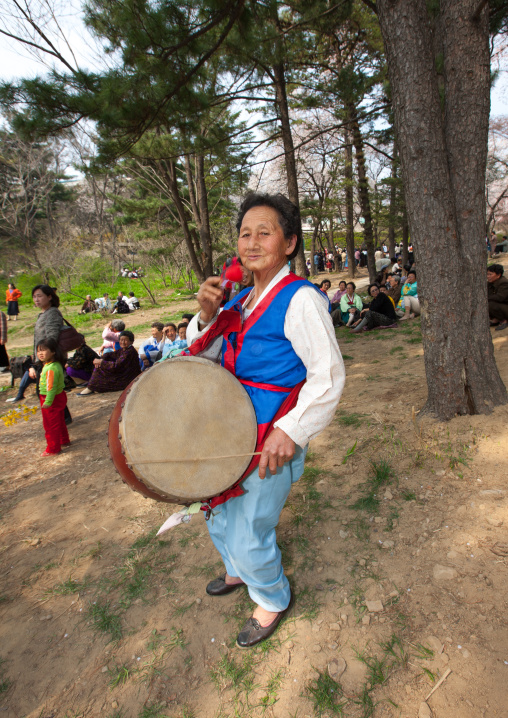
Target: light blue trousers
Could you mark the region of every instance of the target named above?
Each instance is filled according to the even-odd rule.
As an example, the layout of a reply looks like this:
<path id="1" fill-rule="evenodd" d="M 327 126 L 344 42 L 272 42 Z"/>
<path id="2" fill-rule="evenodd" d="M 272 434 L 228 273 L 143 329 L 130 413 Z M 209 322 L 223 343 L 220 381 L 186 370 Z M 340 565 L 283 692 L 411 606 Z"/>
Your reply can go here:
<path id="1" fill-rule="evenodd" d="M 264 480 L 260 480 L 257 467 L 242 483 L 244 494 L 216 507 L 206 523 L 212 540 L 223 560 L 228 574 L 242 579 L 247 586 L 251 599 L 267 611 L 278 612 L 285 610 L 290 602 L 290 588 L 281 563 L 281 553 L 277 545 L 275 530 L 283 507 L 289 494 L 291 486 L 302 476 L 307 449 L 297 447 L 294 457 L 273 475 L 268 472 Z"/>

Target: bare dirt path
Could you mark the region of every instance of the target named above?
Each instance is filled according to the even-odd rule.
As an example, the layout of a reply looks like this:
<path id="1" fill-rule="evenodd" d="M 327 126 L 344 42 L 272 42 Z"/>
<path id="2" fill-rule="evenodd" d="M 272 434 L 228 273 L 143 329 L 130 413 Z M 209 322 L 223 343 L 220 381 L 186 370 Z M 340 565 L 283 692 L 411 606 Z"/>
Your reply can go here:
<path id="1" fill-rule="evenodd" d="M 81 400 L 70 394 L 72 446 L 50 461 L 38 457 L 44 446 L 40 414 L 1 430 L 0 617 L 0 714 L 10 718 L 122 717 L 127 718 L 291 717 L 322 716 L 417 718 L 423 700 L 449 669 L 450 673 L 427 702 L 435 718 L 505 718 L 508 662 L 507 595 L 508 518 L 507 407 L 497 409 L 488 417 L 458 417 L 447 424 L 414 420 L 413 408 L 422 406 L 426 395 L 419 325 L 409 321 L 403 328 L 352 336 L 343 329 L 337 333 L 348 373 L 346 389 L 334 422 L 312 445 L 305 475 L 295 486 L 283 514 L 277 535 L 297 600 L 294 611 L 272 640 L 252 651 L 243 653 L 233 647 L 238 629 L 252 606 L 243 589 L 219 600 L 206 596 L 205 584 L 221 570 L 201 514 L 156 541 L 154 531 L 175 508 L 140 498 L 120 482 L 108 457 L 105 435 L 110 412 L 119 394 L 97 395 Z M 508 335 L 493 332 L 497 359 L 503 379 L 508 383 Z"/>

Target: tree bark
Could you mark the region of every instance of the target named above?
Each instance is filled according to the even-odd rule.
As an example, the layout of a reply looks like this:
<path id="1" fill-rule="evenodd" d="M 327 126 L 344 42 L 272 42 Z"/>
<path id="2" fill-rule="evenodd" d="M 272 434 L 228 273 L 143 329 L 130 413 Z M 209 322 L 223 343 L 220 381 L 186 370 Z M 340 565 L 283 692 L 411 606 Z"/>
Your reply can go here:
<path id="1" fill-rule="evenodd" d="M 402 263 L 405 267 L 409 262 L 409 227 L 407 217 L 407 212 L 404 206 L 403 216 L 402 235 Z"/>
<path id="2" fill-rule="evenodd" d="M 365 244 L 367 248 L 367 260 L 370 283 L 375 281 L 376 276 L 372 219 L 366 164 L 364 151 L 363 138 L 359 124 L 356 109 L 353 104 L 349 104 L 348 110 L 355 153 L 358 179 L 358 192 L 361 210 L 364 220 L 363 235 Z"/>
<path id="3" fill-rule="evenodd" d="M 178 216 L 179 220 L 184 236 L 185 243 L 190 257 L 192 267 L 195 273 L 199 283 L 205 282 L 206 277 L 203 268 L 200 263 L 194 246 L 193 239 L 189 225 L 187 215 L 181 198 L 178 189 L 178 185 L 176 175 L 176 168 L 174 162 L 168 161 L 165 170 L 165 175 Z"/>
<path id="4" fill-rule="evenodd" d="M 194 156 L 194 176 L 193 174 L 189 155 L 185 155 L 185 164 L 187 180 L 189 192 L 189 197 L 193 216 L 198 230 L 202 256 L 201 264 L 207 277 L 213 274 L 212 246 L 207 195 L 204 167 L 204 157 L 198 154 Z"/>
<path id="5" fill-rule="evenodd" d="M 426 0 L 377 0 L 378 14 L 386 52 L 409 224 L 418 272 L 418 292 L 422 308 L 422 327 L 428 394 L 425 410 L 446 421 L 457 414 L 489 413 L 495 405 L 508 403 L 508 396 L 495 362 L 487 309 L 487 286 L 483 272 L 486 261 L 485 232 L 485 183 L 490 95 L 490 68 L 488 6 L 483 8 L 475 22 L 471 18 L 478 5 L 478 0 L 441 0 L 437 10 L 432 11 Z M 440 92 L 437 68 L 442 69 L 442 87 Z M 434 53 L 441 48 L 439 63 Z"/>
<path id="6" fill-rule="evenodd" d="M 396 192 L 397 168 L 398 162 L 396 142 L 394 140 L 391 170 L 390 199 L 389 200 L 389 221 L 388 238 L 389 258 L 395 258 L 395 233 L 396 211 Z"/>
<path id="7" fill-rule="evenodd" d="M 281 62 L 274 65 L 272 69 L 273 71 L 276 103 L 281 129 L 284 150 L 288 193 L 289 199 L 299 208 L 299 201 L 298 180 L 294 147 L 291 129 L 286 89 L 286 84 L 284 64 Z M 300 231 L 302 238 L 302 242 L 295 260 L 295 264 L 296 274 L 305 277 L 305 260 L 303 234 L 300 227 Z"/>
<path id="8" fill-rule="evenodd" d="M 345 182 L 346 227 L 346 249 L 348 260 L 348 277 L 354 278 L 356 271 L 356 267 L 354 255 L 355 253 L 354 227 L 354 206 L 353 183 L 353 157 L 350 130 L 346 129 L 344 133 L 345 153 L 345 166 L 344 170 Z"/>

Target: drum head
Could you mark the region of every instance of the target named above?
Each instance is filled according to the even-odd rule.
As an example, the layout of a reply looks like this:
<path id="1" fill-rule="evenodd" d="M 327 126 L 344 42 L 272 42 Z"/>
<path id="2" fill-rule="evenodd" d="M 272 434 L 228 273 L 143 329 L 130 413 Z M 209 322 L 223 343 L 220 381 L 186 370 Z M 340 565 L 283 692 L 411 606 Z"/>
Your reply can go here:
<path id="1" fill-rule="evenodd" d="M 193 357 L 178 357 L 155 365 L 143 374 L 132 385 L 125 398 L 119 425 L 119 436 L 126 462 L 141 482 L 165 500 L 174 499 L 175 503 L 188 503 L 213 497 L 230 487 L 239 479 L 248 466 L 256 446 L 257 428 L 255 412 L 249 396 L 238 380 L 224 368 L 205 359 Z M 212 458 L 244 454 L 233 458 Z"/>

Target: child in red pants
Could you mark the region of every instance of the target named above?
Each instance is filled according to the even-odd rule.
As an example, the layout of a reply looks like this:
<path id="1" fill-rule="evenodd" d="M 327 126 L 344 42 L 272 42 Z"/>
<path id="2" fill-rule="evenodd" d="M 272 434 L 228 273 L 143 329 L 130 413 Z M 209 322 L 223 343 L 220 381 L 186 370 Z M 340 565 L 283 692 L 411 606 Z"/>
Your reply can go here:
<path id="1" fill-rule="evenodd" d="M 46 450 L 40 455 L 45 457 L 60 453 L 61 446 L 70 445 L 70 440 L 65 422 L 64 411 L 67 403 L 67 399 L 64 389 L 64 369 L 65 359 L 55 339 L 47 339 L 39 342 L 37 349 L 37 357 L 43 364 L 39 387 L 43 423 L 47 444 Z"/>

